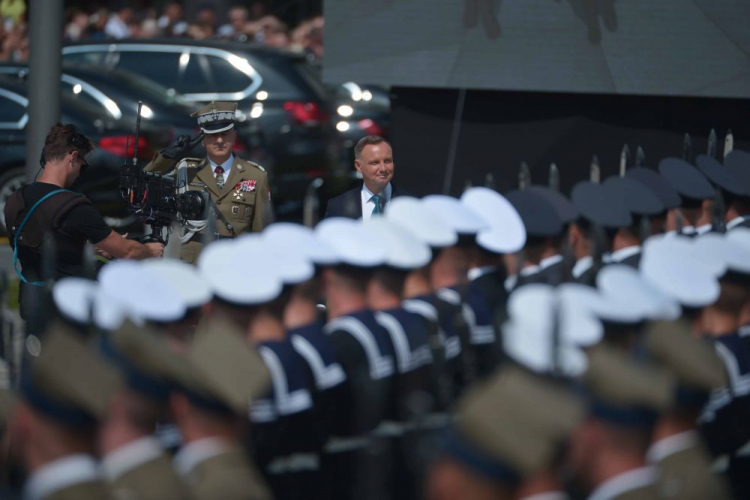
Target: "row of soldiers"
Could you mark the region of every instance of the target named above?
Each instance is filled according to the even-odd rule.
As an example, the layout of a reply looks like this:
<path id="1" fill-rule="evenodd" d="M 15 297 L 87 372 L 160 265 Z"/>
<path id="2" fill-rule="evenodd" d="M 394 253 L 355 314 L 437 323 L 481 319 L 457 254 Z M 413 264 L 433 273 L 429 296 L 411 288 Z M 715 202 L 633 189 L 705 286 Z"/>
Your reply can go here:
<path id="1" fill-rule="evenodd" d="M 6 422 L 2 463 L 6 479 L 21 481 L 27 498 L 367 499 L 716 498 L 746 498 L 750 354 L 744 325 L 750 324 L 750 229 L 745 228 L 750 198 L 750 154 L 735 150 L 724 159 L 662 160 L 658 169 L 632 168 L 604 181 L 576 184 L 569 199 L 550 187 L 529 185 L 503 196 L 486 187 L 469 188 L 459 199 L 441 195 L 393 198 L 382 215 L 364 222 L 330 217 L 312 228 L 279 222 L 258 233 L 208 244 L 194 267 L 175 260 L 113 261 L 103 267 L 96 281 L 65 277 L 51 288 L 55 317 L 42 335 L 28 337 L 18 383 L 1 395 L 0 420 Z M 719 222 L 710 206 L 719 193 L 726 208 Z M 705 232 L 702 223 L 710 213 L 712 223 Z"/>

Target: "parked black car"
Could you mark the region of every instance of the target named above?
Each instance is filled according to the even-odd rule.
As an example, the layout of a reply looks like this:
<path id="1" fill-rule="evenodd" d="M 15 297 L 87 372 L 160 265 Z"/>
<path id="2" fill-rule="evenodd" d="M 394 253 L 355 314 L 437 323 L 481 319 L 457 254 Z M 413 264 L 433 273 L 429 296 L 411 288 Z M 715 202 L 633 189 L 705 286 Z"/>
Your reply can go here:
<path id="1" fill-rule="evenodd" d="M 183 98 L 197 105 L 215 100 L 239 101 L 238 120 L 256 124 L 258 142 L 250 146 L 251 151 L 260 150 L 263 154 L 257 160 L 269 170 L 277 216 L 283 217 L 299 212 L 305 189 L 311 180 L 320 176 L 328 176 L 341 167 L 339 138 L 330 117 L 331 111 L 327 93 L 310 68 L 304 55 L 245 43 L 165 39 L 158 40 L 83 42 L 63 47 L 64 62 L 96 65 L 100 68 L 130 71 L 148 78 L 181 94 Z"/>
<path id="2" fill-rule="evenodd" d="M 61 103 L 61 122 L 74 124 L 83 133 L 92 139 L 97 149 L 86 158 L 91 167 L 82 174 L 73 188 L 87 195 L 97 207 L 107 218 L 109 224 L 116 227 L 128 225 L 130 221 L 125 210 L 126 206 L 118 192 L 119 170 L 123 162 L 131 159 L 134 153 L 135 135 L 128 123 L 101 115 L 97 107 L 63 96 Z M 2 78 L 0 82 L 0 165 L 0 214 L 4 208 L 6 199 L 27 181 L 24 168 L 26 161 L 26 127 L 28 123 L 28 100 L 25 86 Z M 150 125 L 144 124 L 139 142 L 138 158 L 143 164 L 151 158 L 154 152 L 152 144 L 161 132 Z M 0 226 L 4 226 L 4 221 L 0 221 Z"/>
<path id="3" fill-rule="evenodd" d="M 150 124 L 162 131 L 151 146 L 156 149 L 161 149 L 167 146 L 175 136 L 184 134 L 195 135 L 199 130 L 194 119 L 190 118 L 193 108 L 176 93 L 149 80 L 132 73 L 112 70 L 103 71 L 99 68 L 90 66 L 66 65 L 61 75 L 61 92 L 72 100 L 83 101 L 99 112 L 100 116 L 130 124 L 131 128 L 135 129 L 138 102 L 143 101 L 143 107 L 141 112 L 142 122 Z M 20 83 L 27 82 L 29 71 L 27 64 L 11 63 L 2 63 L 0 67 L 0 75 L 17 78 Z"/>

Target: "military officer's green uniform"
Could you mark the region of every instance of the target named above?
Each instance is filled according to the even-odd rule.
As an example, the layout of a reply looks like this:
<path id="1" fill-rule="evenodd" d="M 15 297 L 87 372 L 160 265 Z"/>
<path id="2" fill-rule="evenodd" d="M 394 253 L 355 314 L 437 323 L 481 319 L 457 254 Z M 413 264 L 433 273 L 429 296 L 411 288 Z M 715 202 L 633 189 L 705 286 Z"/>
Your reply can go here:
<path id="1" fill-rule="evenodd" d="M 55 433 L 41 432 L 48 436 L 44 444 L 48 450 L 56 450 L 55 455 L 47 452 L 43 465 L 33 464 L 29 460 L 25 465 L 33 470 L 24 484 L 24 497 L 33 500 L 98 500 L 110 498 L 110 493 L 101 475 L 99 464 L 93 456 L 80 451 L 77 447 L 95 434 L 97 422 L 105 418 L 110 399 L 119 387 L 119 380 L 116 372 L 97 358 L 96 354 L 79 338 L 55 326 L 43 336 L 39 356 L 23 368 L 19 404 L 26 405 L 39 426 L 55 425 Z M 79 441 L 73 445 L 57 438 L 60 429 L 70 429 L 70 439 Z M 29 446 L 39 446 L 32 443 L 25 443 Z"/>
<path id="2" fill-rule="evenodd" d="M 99 343 L 103 351 L 120 370 L 127 383 L 127 392 L 120 397 L 128 398 L 135 393 L 141 399 L 150 401 L 155 408 L 163 411 L 172 390 L 172 381 L 180 375 L 176 372 L 187 369 L 181 359 L 153 329 L 145 326 L 139 327 L 127 320 L 120 328 L 110 333 L 105 333 Z M 159 440 L 147 433 L 107 451 L 102 460 L 102 468 L 114 498 L 133 500 L 180 500 L 186 497 L 186 488 L 173 468 L 171 459 L 164 450 Z M 142 431 L 137 427 L 131 430 L 138 436 Z"/>
<path id="3" fill-rule="evenodd" d="M 216 212 L 216 230 L 219 237 L 234 237 L 245 232 L 258 232 L 263 229 L 266 206 L 270 201 L 270 193 L 267 173 L 262 166 L 233 155 L 230 167 L 219 165 L 228 174 L 221 187 L 215 172 L 216 164 L 212 165 L 210 159 L 186 158 L 189 185 L 189 189 L 200 190 L 207 189 Z M 191 115 L 196 118 L 204 134 L 209 135 L 225 132 L 234 128 L 234 114 L 237 107 L 237 103 L 221 102 L 213 102 Z M 195 264 L 206 237 L 205 230 L 195 234 L 190 240 L 182 245 L 181 259 Z M 165 157 L 164 152 L 157 154 L 153 160 L 146 166 L 145 170 L 163 174 L 172 173 L 179 162 L 175 159 Z"/>
<path id="4" fill-rule="evenodd" d="M 251 402 L 267 392 L 271 384 L 270 375 L 259 354 L 246 343 L 242 332 L 229 322 L 210 316 L 200 325 L 193 341 L 184 357 L 190 370 L 180 373 L 179 390 L 190 401 L 192 418 L 197 417 L 199 422 L 211 421 L 211 433 L 205 431 L 200 439 L 189 439 L 186 434 L 186 442 L 174 458 L 174 466 L 187 485 L 189 499 L 194 500 L 265 500 L 273 498 L 270 491 L 260 473 L 246 455 L 245 448 L 240 445 L 242 437 L 237 431 L 241 422 L 246 421 Z"/>

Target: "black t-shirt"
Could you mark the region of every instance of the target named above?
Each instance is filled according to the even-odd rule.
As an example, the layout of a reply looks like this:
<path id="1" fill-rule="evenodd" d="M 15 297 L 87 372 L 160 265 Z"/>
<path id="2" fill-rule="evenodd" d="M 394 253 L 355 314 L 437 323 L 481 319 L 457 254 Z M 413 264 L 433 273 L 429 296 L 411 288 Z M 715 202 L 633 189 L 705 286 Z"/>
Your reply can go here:
<path id="1" fill-rule="evenodd" d="M 91 204 L 80 204 L 71 209 L 62 221 L 61 229 L 74 238 L 97 244 L 107 237 L 111 231 L 102 217 Z M 23 188 L 22 192 L 25 206 L 29 209 L 39 200 L 47 194 L 61 188 L 55 185 L 39 182 L 35 182 Z M 67 256 L 59 255 L 58 260 L 57 270 L 58 276 L 74 276 L 80 274 L 81 256 Z M 25 275 L 27 270 L 39 269 L 41 262 L 41 256 L 19 246 L 19 255 Z"/>

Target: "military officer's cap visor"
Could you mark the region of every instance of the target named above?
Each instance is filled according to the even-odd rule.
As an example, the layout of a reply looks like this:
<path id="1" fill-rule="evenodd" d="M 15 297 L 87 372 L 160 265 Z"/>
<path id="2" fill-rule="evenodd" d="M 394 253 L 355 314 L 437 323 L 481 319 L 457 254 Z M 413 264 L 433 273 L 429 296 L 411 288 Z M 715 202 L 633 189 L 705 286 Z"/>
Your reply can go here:
<path id="1" fill-rule="evenodd" d="M 59 329 L 55 328 L 47 332 L 41 343 L 40 351 L 37 358 L 28 358 L 21 377 L 21 395 L 24 401 L 37 411 L 62 424 L 78 428 L 85 428 L 104 418 L 111 398 L 120 385 L 120 379 L 116 371 L 105 363 L 80 339 Z"/>
<path id="2" fill-rule="evenodd" d="M 516 190 L 506 194 L 506 197 L 519 213 L 526 229 L 526 234 L 531 237 L 542 238 L 556 236 L 562 233 L 564 227 L 560 218 L 553 205 L 540 195 L 524 190 Z"/>
<path id="3" fill-rule="evenodd" d="M 633 216 L 656 216 L 665 213 L 665 206 L 656 194 L 647 188 L 644 184 L 640 183 L 634 179 L 625 177 L 614 176 L 605 180 L 604 185 L 615 193 Z"/>
<path id="4" fill-rule="evenodd" d="M 589 368 L 583 378 L 589 398 L 589 414 L 599 420 L 623 427 L 649 427 L 653 425 L 661 412 L 669 407 L 676 382 L 674 376 L 665 369 L 652 363 L 637 362 L 623 353 L 605 346 L 600 346 L 589 353 Z"/>
<path id="5" fill-rule="evenodd" d="M 194 340 L 184 358 L 190 366 L 190 370 L 179 372 L 178 387 L 196 407 L 216 413 L 227 415 L 246 416 L 253 402 L 271 388 L 270 374 L 259 354 L 246 343 L 242 332 L 229 322 L 218 317 L 212 317 L 200 325 Z"/>
<path id="6" fill-rule="evenodd" d="M 500 371 L 485 383 L 474 387 L 459 404 L 456 429 L 445 438 L 444 451 L 447 455 L 498 482 L 512 485 L 541 470 L 551 463 L 559 449 L 580 422 L 584 415 L 584 407 L 581 401 L 565 388 L 563 384 L 547 380 L 511 366 Z"/>
<path id="7" fill-rule="evenodd" d="M 626 177 L 637 181 L 644 185 L 659 197 L 666 209 L 672 209 L 681 206 L 681 198 L 679 194 L 657 171 L 643 167 L 635 167 L 626 171 Z"/>
<path id="8" fill-rule="evenodd" d="M 157 402 L 165 402 L 175 387 L 175 383 L 190 369 L 185 361 L 174 352 L 160 336 L 158 332 L 148 327 L 139 327 L 127 320 L 123 325 L 114 332 L 102 334 L 99 340 L 101 352 L 118 367 L 129 387 L 133 390 Z"/>
<path id="9" fill-rule="evenodd" d="M 630 212 L 614 191 L 613 189 L 602 184 L 598 184 L 588 181 L 583 181 L 575 185 L 571 193 L 572 201 L 578 209 L 583 219 L 607 229 L 616 229 L 631 226 L 633 222 Z"/>
<path id="10" fill-rule="evenodd" d="M 227 131 L 233 128 L 235 123 L 235 114 L 237 107 L 237 102 L 213 102 L 193 113 L 191 117 L 196 118 L 203 133 L 208 135 L 215 134 Z"/>
<path id="11" fill-rule="evenodd" d="M 683 205 L 687 207 L 697 207 L 706 199 L 713 199 L 715 192 L 711 184 L 701 172 L 695 167 L 689 163 L 679 158 L 666 158 L 659 163 L 659 172 L 664 179 L 679 193 L 682 198 Z"/>
<path id="12" fill-rule="evenodd" d="M 705 155 L 699 155 L 696 159 L 696 166 L 707 179 L 716 187 L 731 195 L 741 197 L 745 197 L 749 195 L 743 183 L 738 180 L 732 171 L 724 166 L 711 156 Z"/>
<path id="13" fill-rule="evenodd" d="M 575 206 L 569 199 L 559 192 L 546 186 L 537 185 L 533 185 L 526 188 L 526 191 L 533 193 L 544 198 L 548 203 L 552 204 L 559 217 L 564 224 L 568 224 L 575 221 L 580 215 L 577 208 Z"/>

